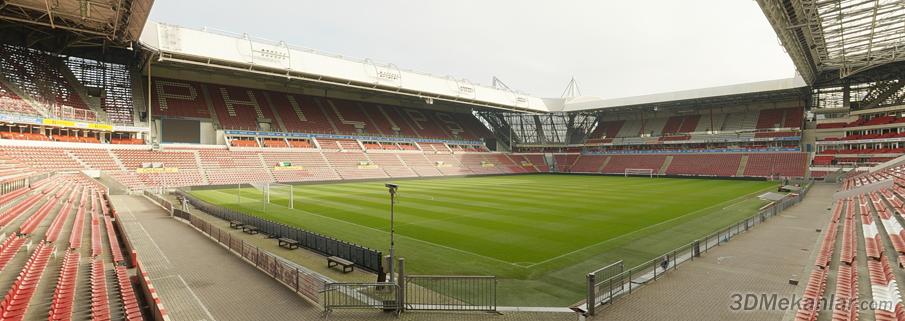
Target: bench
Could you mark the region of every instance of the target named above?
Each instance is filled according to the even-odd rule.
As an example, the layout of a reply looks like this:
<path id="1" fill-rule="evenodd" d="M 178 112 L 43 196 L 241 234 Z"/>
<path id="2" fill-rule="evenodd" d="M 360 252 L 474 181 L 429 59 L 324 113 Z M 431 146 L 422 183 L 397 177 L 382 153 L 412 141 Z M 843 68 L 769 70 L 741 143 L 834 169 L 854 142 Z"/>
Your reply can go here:
<path id="1" fill-rule="evenodd" d="M 343 273 L 347 273 L 353 271 L 354 271 L 354 263 L 339 257 L 332 256 L 327 258 L 328 268 L 331 268 L 338 265 L 343 267 L 342 268 Z"/>
<path id="2" fill-rule="evenodd" d="M 257 234 L 259 233 L 258 228 L 254 226 L 248 225 L 243 225 L 242 227 L 242 231 L 248 234 L 253 234 L 251 235 Z"/>
<path id="3" fill-rule="evenodd" d="M 242 228 L 245 224 L 239 221 L 238 221 L 232 220 L 234 221 L 229 221 L 230 227 L 230 228 L 234 229 L 238 229 Z"/>
<path id="4" fill-rule="evenodd" d="M 291 249 L 289 250 L 295 249 L 299 247 L 299 243 L 297 240 L 286 238 L 279 238 L 278 241 L 279 246 L 284 248 Z"/>

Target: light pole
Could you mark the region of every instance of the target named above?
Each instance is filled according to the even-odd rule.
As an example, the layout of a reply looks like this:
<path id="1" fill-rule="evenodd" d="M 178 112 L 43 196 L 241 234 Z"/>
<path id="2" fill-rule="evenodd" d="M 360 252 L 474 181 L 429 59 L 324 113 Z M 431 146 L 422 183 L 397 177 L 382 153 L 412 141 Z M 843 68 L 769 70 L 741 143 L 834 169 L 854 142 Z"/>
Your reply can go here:
<path id="1" fill-rule="evenodd" d="M 398 187 L 398 185 L 391 183 L 386 183 L 384 187 L 387 187 L 389 191 L 391 203 L 390 210 L 390 246 L 389 250 L 390 254 L 389 271 L 389 278 L 390 282 L 394 282 L 394 267 L 395 263 L 394 242 L 394 217 L 395 197 Z"/>

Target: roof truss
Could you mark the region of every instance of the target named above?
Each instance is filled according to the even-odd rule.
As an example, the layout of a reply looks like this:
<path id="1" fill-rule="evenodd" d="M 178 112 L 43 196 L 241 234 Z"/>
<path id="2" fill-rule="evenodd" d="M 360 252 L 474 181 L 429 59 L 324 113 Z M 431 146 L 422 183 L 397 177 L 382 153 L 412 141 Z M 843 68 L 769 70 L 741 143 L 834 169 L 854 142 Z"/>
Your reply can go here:
<path id="1" fill-rule="evenodd" d="M 823 73 L 830 72 L 837 73 L 837 78 L 845 78 L 857 73 L 890 63 L 905 60 L 905 1 L 901 0 L 758 0 L 758 2 L 799 71 L 810 84 Z"/>

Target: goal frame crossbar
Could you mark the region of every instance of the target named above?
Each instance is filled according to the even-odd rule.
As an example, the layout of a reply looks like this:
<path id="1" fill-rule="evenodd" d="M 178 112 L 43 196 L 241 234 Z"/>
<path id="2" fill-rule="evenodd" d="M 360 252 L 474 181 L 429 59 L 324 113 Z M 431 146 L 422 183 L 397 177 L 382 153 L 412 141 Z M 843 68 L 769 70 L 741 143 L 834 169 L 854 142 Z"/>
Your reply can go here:
<path id="1" fill-rule="evenodd" d="M 275 187 L 288 187 L 288 208 L 294 209 L 294 185 L 289 184 L 273 183 L 266 183 L 263 190 L 265 198 L 265 203 L 271 203 L 271 190 Z"/>
<path id="2" fill-rule="evenodd" d="M 660 175 L 656 173 L 654 169 L 644 168 L 627 168 L 625 169 L 624 170 L 624 175 L 625 177 L 634 176 L 648 176 L 652 178 L 656 175 Z"/>

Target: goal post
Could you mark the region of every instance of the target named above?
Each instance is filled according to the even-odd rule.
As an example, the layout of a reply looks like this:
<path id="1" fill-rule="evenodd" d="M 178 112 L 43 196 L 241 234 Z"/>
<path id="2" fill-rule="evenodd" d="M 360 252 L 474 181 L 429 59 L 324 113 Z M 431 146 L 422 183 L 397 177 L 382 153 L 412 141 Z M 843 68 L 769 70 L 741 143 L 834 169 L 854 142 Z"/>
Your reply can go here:
<path id="1" fill-rule="evenodd" d="M 274 183 L 270 183 L 265 186 L 265 202 L 275 204 L 286 204 L 287 208 L 294 209 L 294 186 L 289 184 Z"/>
<path id="2" fill-rule="evenodd" d="M 632 176 L 648 176 L 651 178 L 653 178 L 655 174 L 653 169 L 630 168 L 625 168 L 624 173 L 625 177 Z"/>

